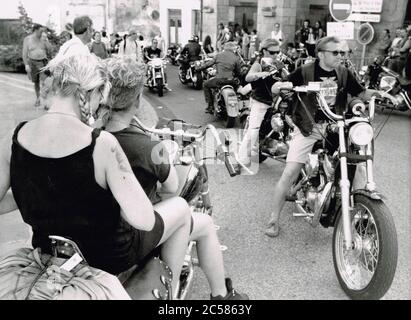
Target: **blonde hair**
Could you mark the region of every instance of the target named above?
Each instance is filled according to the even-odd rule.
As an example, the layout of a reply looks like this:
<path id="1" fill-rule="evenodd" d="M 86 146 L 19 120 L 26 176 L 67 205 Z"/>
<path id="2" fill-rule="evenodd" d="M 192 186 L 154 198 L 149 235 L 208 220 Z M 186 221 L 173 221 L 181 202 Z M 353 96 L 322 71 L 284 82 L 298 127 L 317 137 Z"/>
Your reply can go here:
<path id="1" fill-rule="evenodd" d="M 101 110 L 99 116 L 104 126 L 109 120 L 113 112 L 126 111 L 133 107 L 138 99 L 143 90 L 145 67 L 143 63 L 136 61 L 129 56 L 117 56 L 105 60 L 105 67 L 108 80 L 110 82 L 111 88 L 107 100 L 106 108 Z"/>
<path id="2" fill-rule="evenodd" d="M 102 97 L 102 103 L 106 101 L 110 88 L 110 87 L 105 70 L 100 60 L 95 55 L 73 55 L 68 57 L 51 60 L 45 69 L 50 71 L 53 77 L 53 92 L 62 96 L 75 96 L 79 101 L 79 106 L 81 110 L 82 117 L 82 121 L 86 122 L 91 114 L 91 110 L 89 110 L 88 106 L 90 95 L 94 90 L 100 90 Z"/>

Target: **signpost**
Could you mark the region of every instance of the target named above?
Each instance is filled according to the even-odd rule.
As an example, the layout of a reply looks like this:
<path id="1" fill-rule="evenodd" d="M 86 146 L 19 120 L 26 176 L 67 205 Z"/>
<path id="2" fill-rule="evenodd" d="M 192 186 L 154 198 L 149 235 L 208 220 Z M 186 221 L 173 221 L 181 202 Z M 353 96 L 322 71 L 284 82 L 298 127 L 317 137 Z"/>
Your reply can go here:
<path id="1" fill-rule="evenodd" d="M 345 21 L 350 15 L 352 12 L 352 0 L 330 0 L 329 5 L 329 7 L 330 13 L 334 20 L 341 22 Z"/>
<path id="2" fill-rule="evenodd" d="M 360 66 L 361 65 L 362 66 L 364 62 L 365 58 L 366 49 L 366 45 L 370 43 L 373 39 L 375 34 L 374 29 L 371 24 L 367 22 L 360 25 L 360 26 L 357 33 L 357 40 L 361 45 L 362 43 L 363 47 Z"/>
<path id="3" fill-rule="evenodd" d="M 327 35 L 330 36 L 335 36 L 341 39 L 346 40 L 354 40 L 355 38 L 354 26 L 354 22 L 349 21 L 351 22 L 327 22 Z"/>

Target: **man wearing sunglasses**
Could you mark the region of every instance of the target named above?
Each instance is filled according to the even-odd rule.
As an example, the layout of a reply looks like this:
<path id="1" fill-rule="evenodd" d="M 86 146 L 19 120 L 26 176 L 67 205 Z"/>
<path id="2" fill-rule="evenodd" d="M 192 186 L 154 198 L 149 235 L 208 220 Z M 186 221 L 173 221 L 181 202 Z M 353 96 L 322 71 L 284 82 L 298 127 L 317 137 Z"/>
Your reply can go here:
<path id="1" fill-rule="evenodd" d="M 313 62 L 302 66 L 289 75 L 286 83 L 277 82 L 272 89 L 273 94 L 278 94 L 281 88 L 305 85 L 313 81 L 321 82 L 321 89 L 329 106 L 338 114 L 343 114 L 346 110 L 348 95 L 357 96 L 364 100 L 369 100 L 377 91 L 369 89 L 365 90 L 350 71 L 342 65 L 341 61 L 347 53 L 344 49 L 344 44 L 338 37 L 326 37 L 319 40 L 316 45 L 317 59 Z M 276 237 L 279 233 L 279 216 L 286 199 L 287 194 L 305 162 L 315 142 L 322 139 L 327 123 L 327 117 L 318 107 L 314 95 L 301 95 L 304 105 L 299 102 L 294 106 L 293 117 L 296 127 L 294 131 L 286 161 L 286 166 L 280 179 L 274 189 L 272 200 L 274 207 L 268 226 L 265 232 L 269 237 Z"/>
<path id="2" fill-rule="evenodd" d="M 245 133 L 239 149 L 239 162 L 246 166 L 250 166 L 251 164 L 252 147 L 256 145 L 259 134 L 259 130 L 267 110 L 271 106 L 273 99 L 271 89 L 276 80 L 272 76 L 275 71 L 279 70 L 280 72 L 276 72 L 277 77 L 281 74 L 281 69 L 283 68 L 283 64 L 277 60 L 277 56 L 280 52 L 280 43 L 274 39 L 265 39 L 261 45 L 260 56 L 254 63 L 246 76 L 245 80 L 251 83 L 252 90 L 250 102 L 251 108 L 249 118 L 249 127 Z M 237 168 L 240 170 L 241 166 Z"/>

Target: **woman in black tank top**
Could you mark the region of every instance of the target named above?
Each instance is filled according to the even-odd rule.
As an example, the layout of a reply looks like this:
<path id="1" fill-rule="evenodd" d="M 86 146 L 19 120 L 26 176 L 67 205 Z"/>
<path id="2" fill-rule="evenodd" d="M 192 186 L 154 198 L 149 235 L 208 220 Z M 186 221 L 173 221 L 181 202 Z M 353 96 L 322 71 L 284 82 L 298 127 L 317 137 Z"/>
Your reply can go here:
<path id="1" fill-rule="evenodd" d="M 246 77 L 246 81 L 251 83 L 252 87 L 252 91 L 250 103 L 249 127 L 244 136 L 239 149 L 239 161 L 243 164 L 247 166 L 251 165 L 251 152 L 252 148 L 256 143 L 258 138 L 260 126 L 267 110 L 272 105 L 272 97 L 271 88 L 275 82 L 270 73 L 273 69 L 281 69 L 280 63 L 276 60 L 277 55 L 280 51 L 280 46 L 278 41 L 273 39 L 265 39 L 261 45 L 261 58 L 254 63 Z"/>
<path id="2" fill-rule="evenodd" d="M 73 240 L 78 244 L 88 263 L 92 266 L 114 274 L 127 270 L 142 259 L 164 239 L 171 239 L 170 246 L 181 243 L 188 244 L 189 221 L 181 223 L 167 234 L 163 234 L 163 223 L 154 212 L 153 207 L 134 175 L 126 156 L 115 138 L 109 133 L 88 127 L 94 122 L 93 115 L 101 102 L 107 97 L 109 90 L 106 71 L 95 56 L 78 56 L 50 61 L 48 68 L 54 76 L 53 85 L 54 94 L 49 111 L 44 115 L 26 123 L 22 123 L 15 129 L 12 137 L 6 137 L 0 147 L 0 214 L 19 209 L 25 222 L 32 226 L 33 234 L 32 244 L 34 248 L 41 248 L 42 252 L 51 253 L 49 235 L 59 235 Z M 169 258 L 176 268 L 182 265 L 184 256 Z M 12 193 L 6 191 L 11 187 Z"/>

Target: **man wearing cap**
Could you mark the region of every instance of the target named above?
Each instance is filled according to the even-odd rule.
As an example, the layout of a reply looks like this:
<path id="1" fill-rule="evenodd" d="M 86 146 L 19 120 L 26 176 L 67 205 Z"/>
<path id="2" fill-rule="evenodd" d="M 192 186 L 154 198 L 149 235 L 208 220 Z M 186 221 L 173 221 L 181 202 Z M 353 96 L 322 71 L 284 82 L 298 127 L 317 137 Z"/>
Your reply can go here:
<path id="1" fill-rule="evenodd" d="M 136 60 L 141 60 L 141 50 L 137 42 L 137 38 L 138 34 L 137 30 L 135 27 L 131 27 L 129 31 L 127 38 L 124 39 L 119 45 L 119 50 L 118 55 L 123 56 L 134 56 Z"/>
<path id="2" fill-rule="evenodd" d="M 34 24 L 33 29 L 33 33 L 25 38 L 23 44 L 23 59 L 25 66 L 26 71 L 30 80 L 34 83 L 36 96 L 36 100 L 35 105 L 36 107 L 40 106 L 40 76 L 41 70 L 47 63 L 47 53 L 51 51 L 51 47 L 49 43 L 41 40 L 41 36 L 44 30 L 42 26 L 38 24 Z"/>
<path id="3" fill-rule="evenodd" d="M 226 84 L 232 84 L 234 76 L 239 76 L 241 73 L 241 61 L 236 53 L 237 49 L 237 44 L 233 42 L 228 42 L 224 44 L 224 48 L 223 52 L 217 54 L 213 59 L 206 63 L 198 69 L 201 70 L 206 69 L 211 66 L 215 64 L 216 66 L 217 72 L 215 77 L 209 80 L 204 82 L 204 93 L 206 102 L 208 106 L 205 111 L 207 113 L 213 113 L 214 106 L 213 102 L 214 100 L 212 94 L 212 88 L 216 88 Z"/>

